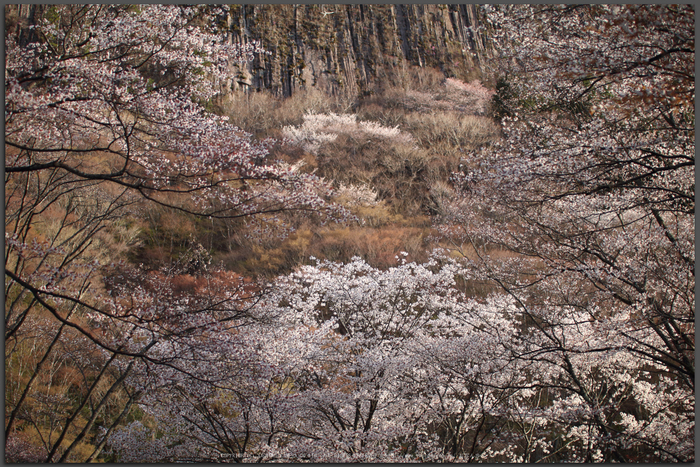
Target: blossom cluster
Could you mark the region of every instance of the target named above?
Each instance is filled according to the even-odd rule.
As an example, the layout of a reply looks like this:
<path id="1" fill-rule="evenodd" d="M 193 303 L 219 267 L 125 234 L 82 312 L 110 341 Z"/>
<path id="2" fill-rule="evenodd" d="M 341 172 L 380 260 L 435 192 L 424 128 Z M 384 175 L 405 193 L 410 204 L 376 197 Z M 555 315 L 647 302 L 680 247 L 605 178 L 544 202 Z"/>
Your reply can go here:
<path id="1" fill-rule="evenodd" d="M 304 121 L 300 127 L 288 126 L 283 127 L 283 135 L 294 143 L 302 146 L 306 151 L 316 154 L 323 144 L 335 141 L 339 134 L 346 134 L 355 138 L 370 137 L 386 139 L 402 144 L 409 144 L 414 141 L 410 134 L 403 132 L 397 127 L 386 127 L 376 122 L 358 121 L 355 114 L 322 114 L 308 113 L 303 117 Z"/>
<path id="2" fill-rule="evenodd" d="M 209 334 L 216 346 L 199 346 L 212 354 L 196 378 L 171 375 L 153 380 L 142 407 L 167 431 L 156 439 L 137 421 L 118 431 L 109 440 L 112 451 L 129 460 L 140 442 L 151 460 L 215 460 L 230 452 L 226 440 L 238 440 L 232 456 L 287 462 L 505 461 L 516 462 L 564 458 L 579 461 L 592 457 L 603 459 L 617 450 L 636 445 L 640 439 L 669 453 L 667 458 L 686 456 L 693 442 L 680 434 L 693 426 L 687 392 L 679 389 L 670 376 L 649 377 L 660 366 L 629 350 L 634 338 L 653 344 L 654 336 L 626 336 L 622 316 L 591 318 L 587 311 L 553 304 L 537 312 L 519 305 L 516 298 L 495 293 L 483 301 L 468 299 L 457 284 L 472 277 L 469 268 L 439 252 L 425 265 L 405 261 L 382 272 L 357 257 L 346 264 L 322 261 L 282 278 L 254 305 L 259 321 Z M 187 364 L 192 350 L 178 355 L 178 344 L 166 347 L 175 364 Z M 611 439 L 605 428 L 615 422 L 617 436 Z M 176 445 L 180 451 L 165 452 L 164 445 Z M 560 443 L 568 445 L 565 458 L 559 449 Z M 663 407 L 674 407 L 672 423 L 668 413 Z M 205 428 L 212 423 L 219 427 L 216 433 Z M 200 378 L 215 378 L 214 387 Z"/>

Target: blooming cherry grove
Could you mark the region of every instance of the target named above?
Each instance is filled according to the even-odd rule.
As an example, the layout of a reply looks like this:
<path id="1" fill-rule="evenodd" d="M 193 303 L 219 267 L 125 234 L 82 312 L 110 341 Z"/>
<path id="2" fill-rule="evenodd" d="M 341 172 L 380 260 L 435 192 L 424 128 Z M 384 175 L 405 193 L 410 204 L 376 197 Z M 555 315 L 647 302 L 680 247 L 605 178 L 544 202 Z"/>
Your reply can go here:
<path id="1" fill-rule="evenodd" d="M 203 328 L 238 310 L 236 291 L 213 298 L 209 290 L 192 303 L 143 282 L 127 289 L 141 275 L 119 263 L 119 248 L 113 249 L 118 224 L 129 212 L 138 212 L 150 203 L 207 218 L 268 217 L 285 210 L 327 211 L 329 187 L 315 176 L 300 174 L 269 159 L 267 145 L 205 110 L 205 103 L 223 88 L 230 65 L 249 59 L 261 49 L 255 44 L 230 46 L 215 29 L 215 15 L 225 13 L 226 7 L 188 7 L 172 5 L 69 5 L 30 7 L 30 16 L 6 31 L 5 89 L 5 315 L 6 361 L 12 361 L 39 317 L 47 321 L 47 336 L 34 339 L 36 361 L 32 362 L 8 393 L 6 440 L 34 428 L 43 445 L 45 459 L 52 461 L 81 461 L 98 456 L 104 444 L 95 428 L 96 421 L 115 428 L 141 391 L 123 386 L 147 365 L 162 365 L 188 371 L 168 350 L 167 339 Z M 38 400 L 55 400 L 54 394 L 39 395 L 40 380 L 66 344 L 66 339 L 80 339 L 85 345 L 83 382 L 73 383 L 78 395 L 70 404 L 56 400 L 52 410 L 69 408 L 55 423 L 39 422 L 35 417 Z M 123 284 L 105 284 L 104 276 L 123 278 Z M 96 449 L 89 453 L 80 444 L 90 439 Z M 59 363 L 56 372 L 73 371 Z M 167 287 L 168 272 L 160 287 Z"/>
<path id="2" fill-rule="evenodd" d="M 532 362 L 544 359 L 561 367 L 565 380 L 555 383 L 570 392 L 565 420 L 588 420 L 587 442 L 600 451 L 581 460 L 691 460 L 694 454 L 694 261 L 694 13 L 688 6 L 491 6 L 488 14 L 509 72 L 501 82 L 497 103 L 503 118 L 504 140 L 494 147 L 466 158 L 455 180 L 463 192 L 445 218 L 444 229 L 464 256 L 473 278 L 492 281 L 503 292 L 513 297 L 531 324 L 530 349 L 518 357 Z"/>
<path id="3" fill-rule="evenodd" d="M 144 407 L 156 419 L 156 426 L 187 427 L 149 443 L 148 452 L 158 452 L 160 444 L 171 442 L 182 446 L 187 458 L 213 460 L 236 458 L 294 462 L 327 462 L 459 459 L 466 449 L 473 458 L 480 458 L 489 438 L 485 417 L 502 417 L 502 409 L 493 402 L 506 400 L 515 391 L 473 386 L 481 378 L 491 382 L 519 379 L 517 370 L 501 352 L 493 330 L 503 334 L 515 333 L 512 304 L 505 301 L 480 304 L 469 300 L 454 288 L 456 265 L 406 263 L 386 271 L 376 270 L 358 258 L 347 264 L 320 262 L 281 279 L 256 307 L 267 317 L 277 316 L 273 322 L 244 328 L 246 337 L 236 334 L 232 339 L 248 339 L 245 347 L 256 354 L 245 360 L 254 366 L 255 376 L 241 380 L 239 370 L 225 369 L 224 358 L 232 350 L 219 344 L 222 359 L 216 359 L 227 383 L 217 392 L 193 379 L 186 383 L 191 399 L 174 401 L 165 394 L 174 394 L 170 387 L 163 393 L 151 392 Z M 126 459 L 135 448 L 132 441 L 143 442 L 141 422 L 135 422 L 114 436 L 112 443 Z M 183 459 L 172 452 L 152 460 Z M 463 419 L 455 426 L 452 419 L 457 413 Z M 483 362 L 484 354 L 493 355 L 493 361 Z M 472 443 L 465 449 L 465 438 Z"/>
<path id="4" fill-rule="evenodd" d="M 571 462 L 694 462 L 695 399 L 694 394 L 694 9 L 686 5 L 501 5 L 484 7 L 489 33 L 503 56 L 493 66 L 500 79 L 492 110 L 502 125 L 503 138 L 467 155 L 440 204 L 440 218 L 434 217 L 441 244 L 423 264 L 400 252 L 393 267 L 376 268 L 358 256 L 346 262 L 313 259 L 286 275 L 256 282 L 212 263 L 205 247 L 192 240 L 187 256 L 158 269 L 128 261 L 132 218 L 153 206 L 205 219 L 251 219 L 283 232 L 278 212 L 319 213 L 335 219 L 348 215 L 329 201 L 335 196 L 349 206 L 374 206 L 382 200 L 371 186 L 340 184 L 336 194 L 324 180 L 300 170 L 303 164 L 272 160 L 270 141 L 260 141 L 207 110 L 211 99 L 226 88 L 231 66 L 264 52 L 257 45 L 231 46 L 217 28 L 227 6 L 129 5 L 47 5 L 6 31 L 5 239 L 6 459 L 13 461 L 88 462 Z M 417 145 L 409 132 L 343 115 L 305 114 L 302 125 L 280 128 L 282 134 L 313 154 L 340 134 Z M 484 114 L 493 91 L 448 77 L 439 105 L 471 107 Z"/>
<path id="5" fill-rule="evenodd" d="M 152 429 L 135 422 L 115 433 L 110 442 L 123 459 L 137 459 L 147 451 L 150 461 L 181 459 L 220 461 L 227 459 L 294 462 L 445 461 L 601 461 L 612 454 L 650 456 L 649 445 L 665 458 L 680 458 L 693 445 L 683 440 L 693 421 L 683 417 L 692 403 L 661 366 L 651 364 L 623 345 L 610 345 L 616 329 L 610 321 L 592 322 L 587 313 L 555 308 L 546 329 L 538 328 L 514 298 L 500 294 L 478 301 L 467 297 L 458 284 L 471 274 L 457 261 L 438 255 L 426 265 L 406 262 L 383 272 L 357 258 L 348 264 L 319 262 L 280 280 L 256 306 L 262 318 L 232 333 L 208 334 L 216 344 L 208 349 L 220 357 L 199 359 L 212 363 L 222 377 L 216 388 L 194 375 L 154 383 L 142 404 L 155 421 Z M 248 355 L 232 366 L 228 363 L 231 354 Z M 176 445 L 178 450 L 165 450 L 165 445 Z"/>

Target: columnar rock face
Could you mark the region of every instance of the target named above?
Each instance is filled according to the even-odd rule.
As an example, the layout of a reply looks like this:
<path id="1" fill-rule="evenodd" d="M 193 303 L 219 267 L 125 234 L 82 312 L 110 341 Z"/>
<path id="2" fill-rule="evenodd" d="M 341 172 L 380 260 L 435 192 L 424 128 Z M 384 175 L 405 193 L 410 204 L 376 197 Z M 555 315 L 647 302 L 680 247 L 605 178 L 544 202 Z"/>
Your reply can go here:
<path id="1" fill-rule="evenodd" d="M 259 55 L 243 69 L 232 69 L 231 89 L 258 90 L 266 89 L 282 96 L 290 96 L 295 90 L 310 86 L 317 86 L 332 94 L 339 93 L 357 94 L 367 91 L 389 75 L 409 65 L 434 67 L 451 76 L 463 79 L 474 70 L 478 70 L 490 54 L 481 25 L 479 9 L 476 5 L 416 4 L 352 5 L 324 4 L 258 4 L 252 5 L 231 5 L 229 15 L 221 25 L 233 43 L 246 43 L 258 40 L 269 53 Z M 21 5 L 6 7 L 6 28 L 17 29 L 17 38 L 22 43 L 31 42 L 33 31 L 30 27 L 46 5 Z"/>
<path id="2" fill-rule="evenodd" d="M 309 86 L 318 86 L 331 93 L 362 93 L 394 71 L 408 65 L 436 67 L 447 75 L 461 78 L 478 67 L 489 55 L 484 36 L 479 30 L 479 11 L 475 5 L 400 5 L 308 5 L 232 5 L 228 21 L 231 41 L 241 43 L 259 40 L 270 54 L 260 55 L 244 69 L 239 71 L 231 87 L 252 90 L 268 89 L 279 95 L 289 96 L 297 89 Z"/>

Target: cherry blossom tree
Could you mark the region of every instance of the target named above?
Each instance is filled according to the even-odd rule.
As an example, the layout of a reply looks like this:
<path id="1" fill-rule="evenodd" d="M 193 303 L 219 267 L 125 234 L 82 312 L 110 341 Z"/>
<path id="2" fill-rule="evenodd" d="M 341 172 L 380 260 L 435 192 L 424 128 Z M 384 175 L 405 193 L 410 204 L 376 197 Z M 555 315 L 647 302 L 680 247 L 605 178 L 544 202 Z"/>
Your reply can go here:
<path id="1" fill-rule="evenodd" d="M 178 378 L 176 385 L 158 384 L 139 403 L 155 421 L 151 429 L 137 421 L 115 432 L 108 443 L 121 459 L 160 461 L 179 459 L 207 461 L 240 460 L 307 462 L 478 460 L 513 459 L 507 455 L 488 451 L 495 443 L 505 443 L 511 401 L 527 388 L 529 374 L 510 355 L 503 341 L 511 342 L 518 334 L 517 311 L 512 300 L 499 296 L 483 304 L 469 299 L 455 286 L 460 265 L 445 259 L 420 265 L 406 262 L 382 272 L 357 258 L 346 264 L 319 262 L 283 278 L 255 305 L 253 314 L 264 318 L 234 334 L 209 335 L 220 357 L 205 359 L 216 364 L 221 383 L 215 388 L 198 377 Z M 227 357 L 242 351 L 228 346 L 233 342 L 246 351 L 246 370 L 226 365 Z"/>
<path id="2" fill-rule="evenodd" d="M 497 101 L 505 136 L 502 142 L 466 159 L 455 181 L 462 191 L 445 220 L 444 228 L 463 255 L 472 280 L 485 280 L 513 298 L 527 319 L 529 344 L 513 353 L 525 361 L 547 361 L 561 370 L 557 377 L 542 387 L 558 388 L 560 414 L 551 416 L 567 440 L 579 439 L 564 450 L 582 461 L 666 460 L 687 461 L 694 459 L 694 258 L 694 10 L 690 5 L 561 6 L 496 6 L 488 9 L 494 37 L 503 53 L 503 73 Z M 539 429 L 532 418 L 523 432 Z"/>
<path id="3" fill-rule="evenodd" d="M 205 109 L 211 98 L 225 88 L 231 66 L 262 52 L 257 45 L 231 46 L 216 31 L 218 17 L 226 14 L 226 7 L 159 5 L 57 5 L 31 7 L 29 15 L 6 28 L 5 89 L 5 315 L 6 361 L 20 357 L 28 340 L 37 347 L 32 354 L 40 356 L 10 383 L 6 407 L 6 442 L 21 425 L 35 427 L 49 461 L 94 459 L 101 450 L 97 429 L 112 430 L 142 392 L 138 385 L 123 385 L 149 365 L 163 365 L 187 373 L 188 367 L 164 350 L 165 341 L 246 311 L 239 306 L 238 288 L 228 284 L 229 294 L 219 295 L 208 289 L 188 304 L 145 281 L 132 286 L 143 274 L 118 262 L 125 245 L 119 241 L 119 226 L 150 204 L 210 218 L 247 218 L 255 216 L 273 220 L 276 213 L 293 209 L 302 212 L 331 212 L 326 201 L 329 187 L 321 180 L 269 159 L 266 142 L 260 142 Z M 56 364 L 63 371 L 78 369 L 84 373 L 74 382 L 75 396 L 68 404 L 50 391 L 41 398 L 38 391 L 49 388 L 41 382 Z M 39 423 L 34 412 L 42 404 L 55 421 Z M 32 326 L 40 324 L 47 333 L 35 339 Z M 89 439 L 97 449 L 87 454 L 81 446 Z M 167 285 L 176 272 L 165 271 L 161 287 Z M 6 13 L 15 15 L 23 10 L 10 6 Z M 80 344 L 82 353 L 70 348 Z"/>
<path id="4" fill-rule="evenodd" d="M 206 324 L 206 335 L 173 333 L 177 338 L 158 344 L 160 352 L 171 356 L 172 369 L 146 361 L 132 383 L 147 395 L 138 402 L 148 417 L 113 431 L 106 444 L 123 461 L 231 461 L 340 462 L 452 461 L 465 462 L 603 461 L 614 457 L 682 460 L 694 447 L 686 432 L 693 430 L 693 401 L 662 364 L 655 364 L 616 339 L 620 324 L 630 317 L 619 313 L 612 319 L 591 320 L 589 311 L 552 304 L 545 310 L 534 305 L 523 306 L 519 296 L 496 293 L 481 301 L 467 297 L 464 284 L 483 273 L 443 254 L 423 265 L 405 262 L 382 272 L 357 258 L 346 264 L 321 261 L 282 278 L 262 297 L 252 293 L 248 312 Z"/>

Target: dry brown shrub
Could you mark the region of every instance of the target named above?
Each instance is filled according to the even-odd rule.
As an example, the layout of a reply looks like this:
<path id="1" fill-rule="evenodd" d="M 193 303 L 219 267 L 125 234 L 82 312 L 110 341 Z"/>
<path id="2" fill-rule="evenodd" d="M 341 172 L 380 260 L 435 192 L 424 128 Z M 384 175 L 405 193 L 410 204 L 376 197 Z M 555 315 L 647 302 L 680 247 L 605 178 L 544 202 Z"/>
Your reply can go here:
<path id="1" fill-rule="evenodd" d="M 405 131 L 405 122 L 406 110 L 402 108 L 393 108 L 388 106 L 386 101 L 382 95 L 376 95 L 363 101 L 361 105 L 357 110 L 358 118 L 369 121 L 375 121 L 387 127 L 398 127 Z"/>
<path id="2" fill-rule="evenodd" d="M 277 275 L 289 273 L 297 266 L 307 261 L 309 256 L 313 255 L 311 247 L 313 243 L 315 235 L 308 226 L 301 226 L 285 238 L 271 238 L 264 242 L 260 242 L 241 233 L 236 235 L 237 248 L 228 253 L 222 254 L 214 257 L 214 263 L 218 262 L 225 268 L 239 273 L 245 276 L 271 278 Z"/>
<path id="3" fill-rule="evenodd" d="M 414 227 L 388 226 L 380 229 L 365 229 L 356 233 L 351 240 L 352 245 L 357 254 L 374 267 L 385 268 L 397 265 L 396 256 L 403 251 L 408 253 L 407 260 L 421 262 L 427 260 L 425 241 L 427 230 Z"/>
<path id="4" fill-rule="evenodd" d="M 366 106 L 373 105 L 381 109 L 400 110 L 411 112 L 431 113 L 446 111 L 455 111 L 476 115 L 484 115 L 489 112 L 491 100 L 495 92 L 483 86 L 481 81 L 470 75 L 469 81 L 462 81 L 456 78 L 446 77 L 443 73 L 431 68 L 424 68 L 415 70 L 399 70 L 388 78 L 378 92 L 362 100 L 361 105 Z M 376 108 L 367 110 L 371 113 L 379 113 Z M 381 119 L 383 124 L 389 123 Z"/>
<path id="5" fill-rule="evenodd" d="M 409 212 L 413 215 L 421 211 L 429 187 L 425 185 L 428 154 L 425 150 L 411 145 L 399 144 L 389 141 L 375 140 L 367 138 L 357 138 L 347 135 L 339 135 L 335 141 L 325 144 L 317 156 L 319 167 L 317 173 L 327 179 L 346 184 L 367 184 L 378 193 L 378 200 L 388 200 L 396 213 Z"/>
<path id="6" fill-rule="evenodd" d="M 278 112 L 280 122 L 290 122 L 284 124 L 297 124 L 301 122 L 304 114 L 310 113 L 323 114 L 335 113 L 342 114 L 351 112 L 352 108 L 357 104 L 355 99 L 344 96 L 331 96 L 321 90 L 314 87 L 308 87 L 305 89 L 301 89 L 289 98 L 282 100 Z"/>
<path id="7" fill-rule="evenodd" d="M 229 122 L 237 126 L 246 131 L 256 134 L 265 132 L 276 125 L 274 117 L 274 111 L 278 104 L 278 100 L 272 94 L 265 92 L 253 93 L 233 92 L 219 98 L 216 104 L 217 107 L 222 114 L 229 116 Z"/>
<path id="8" fill-rule="evenodd" d="M 411 113 L 406 115 L 405 122 L 406 128 L 423 147 L 435 149 L 436 145 L 453 148 L 472 149 L 494 140 L 499 134 L 497 125 L 490 119 L 486 117 L 471 115 L 452 111 L 447 112 L 419 113 Z"/>
<path id="9" fill-rule="evenodd" d="M 182 275 L 178 275 L 170 279 L 170 283 L 172 288 L 175 293 L 190 293 L 194 292 L 196 285 L 196 280 L 194 276 L 187 274 Z"/>
<path id="10" fill-rule="evenodd" d="M 431 67 L 410 66 L 403 62 L 399 65 L 387 69 L 384 79 L 385 85 L 399 88 L 405 91 L 410 90 L 428 90 L 434 88 L 446 79 L 443 72 Z"/>
<path id="11" fill-rule="evenodd" d="M 279 132 L 284 126 L 301 124 L 305 113 L 348 113 L 356 104 L 355 100 L 341 96 L 331 96 L 314 87 L 297 90 L 291 97 L 285 98 L 277 97 L 267 91 L 257 92 L 233 92 L 218 98 L 215 107 L 217 112 L 228 116 L 231 123 L 258 137 L 279 137 Z"/>
<path id="12" fill-rule="evenodd" d="M 401 222 L 385 223 L 378 227 L 352 225 L 336 225 L 320 228 L 310 225 L 301 228 L 287 238 L 274 245 L 263 246 L 252 242 L 231 253 L 222 256 L 222 263 L 228 268 L 246 276 L 272 278 L 277 275 L 289 273 L 302 264 L 312 264 L 311 257 L 333 261 L 346 262 L 355 256 L 361 257 L 373 266 L 383 268 L 397 265 L 395 256 L 404 251 L 409 253 L 409 260 L 427 261 L 426 242 L 430 232 L 428 219 L 405 219 L 399 216 L 390 217 Z"/>
<path id="13" fill-rule="evenodd" d="M 350 208 L 351 212 L 358 217 L 362 226 L 366 227 L 377 228 L 394 223 L 403 223 L 405 218 L 392 210 L 391 206 L 386 203 L 386 201 L 383 201 L 373 206 L 355 206 Z"/>
<path id="14" fill-rule="evenodd" d="M 392 87 L 385 90 L 382 95 L 384 101 L 384 105 L 391 109 L 401 109 L 408 112 L 427 112 L 440 107 L 436 103 L 434 94 L 426 91 L 419 91 L 411 89 L 406 90 L 398 87 Z"/>

